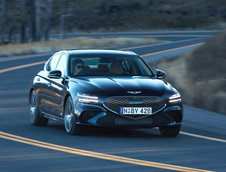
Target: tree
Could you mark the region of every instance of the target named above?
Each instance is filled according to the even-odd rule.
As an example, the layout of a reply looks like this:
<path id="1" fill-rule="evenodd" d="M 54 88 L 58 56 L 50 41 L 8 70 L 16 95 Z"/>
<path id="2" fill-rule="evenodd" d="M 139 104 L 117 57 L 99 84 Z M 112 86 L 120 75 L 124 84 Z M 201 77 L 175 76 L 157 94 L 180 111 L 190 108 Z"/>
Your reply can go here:
<path id="1" fill-rule="evenodd" d="M 26 37 L 26 14 L 27 16 L 26 7 L 26 2 L 25 0 L 21 0 L 21 15 L 22 13 L 21 17 L 20 32 L 20 42 L 23 43 L 27 42 Z"/>
<path id="2" fill-rule="evenodd" d="M 50 20 L 52 12 L 52 0 L 46 0 L 46 15 L 45 30 L 45 40 L 48 41 L 49 40 L 50 28 Z"/>
<path id="3" fill-rule="evenodd" d="M 35 29 L 36 27 L 35 31 L 36 29 L 35 36 L 35 40 L 38 41 L 40 40 L 41 36 L 40 30 L 41 32 L 40 27 L 40 4 L 41 0 L 35 0 Z"/>
<path id="4" fill-rule="evenodd" d="M 0 34 L 2 35 L 3 32 L 5 28 L 4 29 L 5 17 L 5 11 L 6 7 L 5 9 L 6 4 L 6 0 L 0 0 Z"/>

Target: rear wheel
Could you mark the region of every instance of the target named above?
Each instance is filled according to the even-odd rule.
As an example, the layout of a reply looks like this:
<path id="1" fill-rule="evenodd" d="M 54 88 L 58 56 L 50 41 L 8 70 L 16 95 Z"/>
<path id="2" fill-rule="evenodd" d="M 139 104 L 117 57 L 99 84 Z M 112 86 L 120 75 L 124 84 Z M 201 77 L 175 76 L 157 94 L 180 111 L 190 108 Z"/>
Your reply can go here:
<path id="1" fill-rule="evenodd" d="M 181 125 L 177 125 L 173 126 L 161 127 L 159 127 L 160 132 L 163 136 L 170 137 L 175 137 L 179 134 L 181 127 Z"/>
<path id="2" fill-rule="evenodd" d="M 34 90 L 33 89 L 30 95 L 30 102 L 29 100 L 30 106 L 30 113 L 29 115 L 31 124 L 35 126 L 46 126 L 48 122 L 48 119 L 47 119 L 42 116 L 41 117 L 41 112 L 39 110 L 37 98 L 36 91 Z"/>
<path id="3" fill-rule="evenodd" d="M 70 134 L 71 135 L 79 135 L 81 132 L 81 125 L 80 127 L 77 123 L 76 125 L 77 120 L 76 115 L 75 117 L 74 112 L 73 105 L 71 97 L 68 97 L 66 101 L 64 112 L 64 123 L 66 132 Z"/>

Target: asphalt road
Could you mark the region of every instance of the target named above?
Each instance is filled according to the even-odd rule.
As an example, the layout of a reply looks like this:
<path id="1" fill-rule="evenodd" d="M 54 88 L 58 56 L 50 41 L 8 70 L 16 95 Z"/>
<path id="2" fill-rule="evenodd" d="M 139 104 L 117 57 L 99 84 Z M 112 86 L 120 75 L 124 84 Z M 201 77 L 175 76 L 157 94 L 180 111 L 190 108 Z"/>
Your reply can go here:
<path id="1" fill-rule="evenodd" d="M 0 172 L 29 171 L 61 172 L 80 171 L 222 171 L 226 171 L 226 116 L 185 105 L 185 109 L 184 120 L 181 134 L 175 138 L 170 138 L 162 137 L 157 129 L 133 129 L 129 130 L 113 129 L 107 129 L 91 127 L 87 129 L 83 136 L 71 136 L 66 134 L 62 122 L 51 121 L 47 127 L 35 127 L 30 125 L 28 117 L 29 112 L 28 105 L 28 89 L 33 77 L 43 66 L 44 61 L 46 61 L 50 55 L 45 54 L 41 55 L 30 55 L 18 57 L 14 57 L 0 58 L 0 162 Z M 163 44 L 135 46 L 131 47 L 114 47 L 114 49 L 124 49 L 131 50 L 139 54 L 148 61 L 156 60 L 156 55 L 159 58 L 169 54 L 177 54 L 198 46 L 207 38 L 216 33 L 215 31 L 198 31 L 193 32 L 170 32 L 108 33 L 110 35 L 157 37 L 169 41 Z M 107 36 L 102 34 L 97 36 Z"/>

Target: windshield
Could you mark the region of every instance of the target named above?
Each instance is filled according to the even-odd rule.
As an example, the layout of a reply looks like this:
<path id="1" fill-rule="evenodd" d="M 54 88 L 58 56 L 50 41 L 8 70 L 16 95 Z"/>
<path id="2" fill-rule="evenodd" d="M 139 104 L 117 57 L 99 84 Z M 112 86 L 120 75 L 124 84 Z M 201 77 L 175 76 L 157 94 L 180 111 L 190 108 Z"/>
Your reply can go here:
<path id="1" fill-rule="evenodd" d="M 70 55 L 69 66 L 70 75 L 73 77 L 78 76 L 153 76 L 153 74 L 150 68 L 137 56 L 126 56 L 100 55 Z"/>

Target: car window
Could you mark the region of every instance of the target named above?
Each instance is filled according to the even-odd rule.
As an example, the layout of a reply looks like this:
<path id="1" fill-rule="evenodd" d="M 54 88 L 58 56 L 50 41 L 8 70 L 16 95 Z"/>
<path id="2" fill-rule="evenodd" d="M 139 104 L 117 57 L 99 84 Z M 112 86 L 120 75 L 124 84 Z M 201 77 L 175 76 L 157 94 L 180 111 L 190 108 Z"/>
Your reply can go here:
<path id="1" fill-rule="evenodd" d="M 69 59 L 69 63 L 70 75 L 73 76 L 126 76 L 153 76 L 153 73 L 150 68 L 148 68 L 146 64 L 137 56 L 119 56 L 99 55 L 75 56 L 71 55 Z"/>
<path id="2" fill-rule="evenodd" d="M 61 55 L 61 53 L 56 53 L 56 55 L 55 53 L 47 64 L 46 66 L 46 70 L 49 71 L 55 70 L 58 63 L 59 59 Z"/>
<path id="3" fill-rule="evenodd" d="M 67 58 L 66 54 L 63 53 L 57 65 L 56 70 L 60 70 L 62 72 L 62 76 L 63 75 L 67 74 L 64 72 L 66 72 L 65 68 L 66 70 L 67 63 L 66 58 L 67 60 L 66 56 Z"/>

